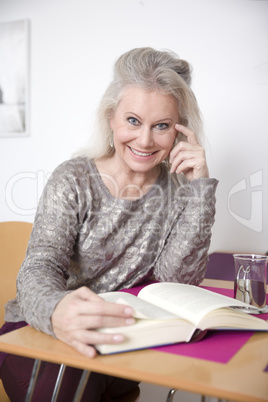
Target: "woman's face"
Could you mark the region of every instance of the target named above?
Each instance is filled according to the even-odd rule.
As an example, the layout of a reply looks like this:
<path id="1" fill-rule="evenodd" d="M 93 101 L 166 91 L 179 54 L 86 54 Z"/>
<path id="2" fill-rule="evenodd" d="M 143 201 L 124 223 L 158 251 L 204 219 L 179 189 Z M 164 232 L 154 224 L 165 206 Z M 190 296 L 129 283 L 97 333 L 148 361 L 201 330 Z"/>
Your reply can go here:
<path id="1" fill-rule="evenodd" d="M 115 158 L 116 162 L 120 163 L 122 168 L 128 171 L 144 173 L 150 172 L 168 156 L 172 148 L 177 133 L 174 127 L 175 123 L 178 123 L 179 118 L 178 105 L 176 99 L 171 95 L 167 95 L 157 91 L 147 91 L 138 87 L 128 87 L 123 92 L 121 98 L 115 111 L 110 120 L 110 124 L 114 134 Z"/>

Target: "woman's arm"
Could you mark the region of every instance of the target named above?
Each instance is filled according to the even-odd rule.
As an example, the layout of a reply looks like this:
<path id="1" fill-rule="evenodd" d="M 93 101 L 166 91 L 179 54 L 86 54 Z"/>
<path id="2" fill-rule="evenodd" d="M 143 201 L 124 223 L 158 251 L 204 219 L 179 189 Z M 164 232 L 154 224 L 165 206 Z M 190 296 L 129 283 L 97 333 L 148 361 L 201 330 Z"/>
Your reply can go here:
<path id="1" fill-rule="evenodd" d="M 202 280 L 205 274 L 211 235 L 212 226 L 214 222 L 215 208 L 215 192 L 218 181 L 214 179 L 209 179 L 208 169 L 204 150 L 199 144 L 193 131 L 182 125 L 176 124 L 175 128 L 184 134 L 188 141 L 181 141 L 174 147 L 170 153 L 171 173 L 183 174 L 186 179 L 179 189 L 175 198 L 173 206 L 175 210 L 173 223 L 169 234 L 156 266 L 155 271 L 157 278 L 162 281 L 169 280 L 186 283 L 199 284 Z"/>
<path id="2" fill-rule="evenodd" d="M 34 327 L 46 333 L 53 334 L 50 318 L 55 307 L 59 301 L 66 293 L 66 282 L 68 278 L 68 271 L 71 257 L 73 253 L 73 248 L 77 236 L 79 224 L 79 198 L 76 190 L 75 175 L 75 165 L 67 162 L 58 167 L 53 173 L 48 181 L 38 205 L 33 229 L 28 246 L 26 256 L 18 275 L 17 282 L 17 296 L 19 303 L 21 314 L 27 322 Z"/>
<path id="3" fill-rule="evenodd" d="M 67 291 L 68 270 L 76 241 L 86 211 L 90 210 L 90 195 L 83 191 L 79 191 L 81 180 L 89 180 L 88 174 L 83 175 L 81 165 L 77 176 L 75 165 L 70 161 L 62 165 L 53 173 L 46 186 L 38 206 L 35 221 L 26 256 L 19 273 L 17 283 L 19 304 L 22 316 L 31 326 L 56 337 L 69 344 L 82 353 L 90 357 L 95 356 L 96 352 L 92 345 L 102 343 L 118 343 L 123 341 L 123 336 L 119 334 L 112 335 L 96 332 L 97 327 L 131 325 L 135 322 L 132 316 L 132 309 L 106 302 L 88 288 L 82 287 L 73 291 Z"/>
<path id="4" fill-rule="evenodd" d="M 214 221 L 215 209 L 215 193 L 218 181 L 214 179 L 204 178 L 200 178 L 184 184 L 178 193 L 177 204 L 177 210 L 174 216 L 173 222 L 162 250 L 156 263 L 154 272 L 157 280 L 164 281 L 173 281 L 198 285 L 203 279 L 205 274 L 209 248 L 211 237 L 211 232 Z"/>

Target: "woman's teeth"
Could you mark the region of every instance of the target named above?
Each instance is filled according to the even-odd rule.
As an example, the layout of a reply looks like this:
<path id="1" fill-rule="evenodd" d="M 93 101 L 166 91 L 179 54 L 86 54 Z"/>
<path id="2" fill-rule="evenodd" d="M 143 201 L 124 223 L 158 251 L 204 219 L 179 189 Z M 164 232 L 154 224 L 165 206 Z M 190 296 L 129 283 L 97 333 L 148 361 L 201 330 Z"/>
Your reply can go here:
<path id="1" fill-rule="evenodd" d="M 144 156 L 144 157 L 152 155 L 154 152 L 149 153 L 145 153 L 139 152 L 130 147 L 131 150 L 135 155 L 140 156 Z"/>

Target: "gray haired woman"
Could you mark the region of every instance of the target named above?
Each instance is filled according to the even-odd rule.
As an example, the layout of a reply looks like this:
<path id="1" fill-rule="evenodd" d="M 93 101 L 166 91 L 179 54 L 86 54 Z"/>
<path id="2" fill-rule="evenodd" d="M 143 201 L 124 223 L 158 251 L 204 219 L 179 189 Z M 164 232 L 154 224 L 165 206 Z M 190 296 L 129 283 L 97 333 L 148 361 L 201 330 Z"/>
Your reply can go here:
<path id="1" fill-rule="evenodd" d="M 202 134 L 202 123 L 196 99 L 191 89 L 191 70 L 189 64 L 170 51 L 157 51 L 151 48 L 137 48 L 124 54 L 116 61 L 113 79 L 101 100 L 91 145 L 69 160 L 60 165 L 51 176 L 45 188 L 37 210 L 33 229 L 26 256 L 19 273 L 17 282 L 18 290 L 17 298 L 9 302 L 6 307 L 6 322 L 1 332 L 26 323 L 69 344 L 81 353 L 92 358 L 96 355 L 95 344 L 124 342 L 124 338 L 120 331 L 115 335 L 96 331 L 101 327 L 132 325 L 134 321 L 132 310 L 126 306 L 103 301 L 98 293 L 128 288 L 151 280 L 180 282 L 198 285 L 204 278 L 215 210 L 215 192 L 218 181 L 209 177 L 204 149 L 201 144 Z M 83 400 L 98 401 L 109 401 L 137 385 L 131 381 L 95 374 L 90 376 Z M 18 400 L 25 395 L 25 386 L 21 385 L 21 377 L 29 376 L 32 363 L 29 359 L 7 355 L 3 360 L 1 375 L 4 385 L 11 399 Z M 50 399 L 58 369 L 56 365 L 47 364 L 36 392 L 36 401 L 46 401 Z M 65 401 L 71 400 L 80 374 L 79 370 L 68 368 L 61 398 Z"/>

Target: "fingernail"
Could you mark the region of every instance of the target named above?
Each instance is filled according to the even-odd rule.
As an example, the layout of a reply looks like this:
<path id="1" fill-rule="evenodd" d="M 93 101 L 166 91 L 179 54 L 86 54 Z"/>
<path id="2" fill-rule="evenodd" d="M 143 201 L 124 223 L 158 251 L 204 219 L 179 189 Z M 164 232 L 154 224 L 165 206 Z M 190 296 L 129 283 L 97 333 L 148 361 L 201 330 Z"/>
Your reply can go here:
<path id="1" fill-rule="evenodd" d="M 113 336 L 113 339 L 114 341 L 119 343 L 124 341 L 124 336 L 120 334 L 117 334 Z"/>
<path id="2" fill-rule="evenodd" d="M 132 315 L 133 313 L 133 309 L 129 307 L 126 307 L 124 311 L 126 315 Z"/>
<path id="3" fill-rule="evenodd" d="M 127 318 L 125 321 L 126 325 L 132 325 L 136 322 L 134 318 Z"/>
<path id="4" fill-rule="evenodd" d="M 87 355 L 88 355 L 89 358 L 94 358 L 96 354 L 96 352 L 94 351 L 88 351 Z"/>

